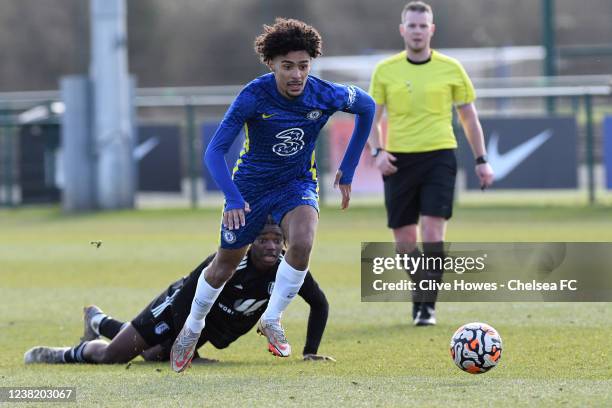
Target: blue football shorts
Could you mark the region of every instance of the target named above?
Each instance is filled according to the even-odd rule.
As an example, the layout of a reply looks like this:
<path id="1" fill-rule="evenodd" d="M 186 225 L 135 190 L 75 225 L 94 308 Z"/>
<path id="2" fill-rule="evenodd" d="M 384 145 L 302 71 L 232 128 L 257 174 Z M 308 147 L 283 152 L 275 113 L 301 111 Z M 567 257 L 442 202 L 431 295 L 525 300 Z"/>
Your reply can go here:
<path id="1" fill-rule="evenodd" d="M 269 190 L 264 192 L 250 191 L 241 192 L 244 198 L 249 204 L 251 211 L 246 214 L 245 226 L 238 229 L 227 230 L 221 222 L 220 241 L 220 247 L 227 249 L 238 249 L 250 244 L 255 240 L 264 227 L 270 214 L 274 221 L 280 225 L 283 218 L 287 213 L 299 206 L 309 205 L 319 212 L 317 182 L 313 180 L 296 180 L 277 189 Z"/>

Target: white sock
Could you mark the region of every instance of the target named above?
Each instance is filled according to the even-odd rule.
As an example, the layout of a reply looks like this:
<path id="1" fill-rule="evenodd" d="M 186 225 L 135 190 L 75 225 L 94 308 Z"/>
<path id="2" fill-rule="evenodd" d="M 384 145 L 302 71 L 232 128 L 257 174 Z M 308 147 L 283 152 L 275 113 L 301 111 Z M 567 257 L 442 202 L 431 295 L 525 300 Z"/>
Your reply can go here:
<path id="1" fill-rule="evenodd" d="M 97 313 L 91 318 L 90 322 L 90 326 L 95 333 L 99 336 L 100 335 L 99 330 L 100 323 L 101 323 L 103 319 L 107 317 L 107 315 L 103 313 Z"/>
<path id="2" fill-rule="evenodd" d="M 203 329 L 205 325 L 205 318 L 222 290 L 224 285 L 216 289 L 211 286 L 205 279 L 205 269 L 199 277 L 194 298 L 192 302 L 190 313 L 185 324 L 190 330 L 196 333 L 200 333 Z"/>
<path id="3" fill-rule="evenodd" d="M 278 268 L 274 287 L 267 307 L 262 316 L 262 320 L 279 320 L 283 312 L 287 307 L 298 292 L 302 285 L 308 269 L 301 271 L 297 270 L 287 263 L 284 257 Z"/>

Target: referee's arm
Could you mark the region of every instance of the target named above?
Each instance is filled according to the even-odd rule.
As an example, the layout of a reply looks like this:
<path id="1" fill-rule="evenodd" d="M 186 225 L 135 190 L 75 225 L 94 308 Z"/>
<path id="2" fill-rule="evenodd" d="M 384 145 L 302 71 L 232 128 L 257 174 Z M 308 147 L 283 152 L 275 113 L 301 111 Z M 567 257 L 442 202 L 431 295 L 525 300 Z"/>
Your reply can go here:
<path id="1" fill-rule="evenodd" d="M 479 120 L 476 108 L 473 102 L 457 106 L 457 110 L 464 132 L 473 152 L 475 158 L 486 158 L 486 150 L 483 131 Z M 494 179 L 494 174 L 492 168 L 486 161 L 477 162 L 475 171 L 480 181 L 480 185 L 483 190 L 491 185 Z"/>
<path id="2" fill-rule="evenodd" d="M 368 138 L 368 144 L 372 153 L 375 158 L 375 162 L 377 167 L 384 176 L 388 176 L 398 171 L 397 168 L 393 163 L 397 159 L 392 154 L 384 150 L 383 131 L 382 133 L 383 114 L 385 109 L 385 105 L 376 103 L 376 105 L 373 123 L 370 134 Z"/>
<path id="3" fill-rule="evenodd" d="M 486 148 L 485 146 L 483 132 L 474 103 L 473 102 L 457 106 L 457 111 L 463 128 L 467 139 L 470 145 L 475 158 L 486 155 Z"/>
<path id="4" fill-rule="evenodd" d="M 372 125 L 371 132 L 368 139 L 368 144 L 371 149 L 376 149 L 383 148 L 382 133 L 382 121 L 385 105 L 383 105 L 376 103 L 375 108 L 375 112 Z"/>

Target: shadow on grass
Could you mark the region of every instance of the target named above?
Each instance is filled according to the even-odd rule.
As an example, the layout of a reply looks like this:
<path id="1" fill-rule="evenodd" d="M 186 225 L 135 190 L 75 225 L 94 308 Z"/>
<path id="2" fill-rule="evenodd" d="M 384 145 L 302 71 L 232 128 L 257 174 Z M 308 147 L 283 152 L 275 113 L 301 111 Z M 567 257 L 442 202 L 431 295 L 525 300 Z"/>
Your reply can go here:
<path id="1" fill-rule="evenodd" d="M 382 324 L 376 325 L 371 323 L 357 326 L 352 325 L 341 328 L 344 339 L 353 339 L 358 340 L 362 338 L 387 338 L 396 335 L 406 335 L 412 338 L 416 337 L 421 338 L 436 337 L 448 334 L 449 340 L 451 335 L 456 329 L 455 325 L 445 324 L 441 324 L 434 326 L 429 326 L 417 327 L 413 325 L 411 321 L 406 320 L 406 322 L 388 325 Z"/>
<path id="2" fill-rule="evenodd" d="M 194 369 L 199 370 L 217 370 L 232 369 L 240 367 L 247 367 L 252 368 L 263 367 L 267 367 L 274 363 L 276 359 L 268 361 L 264 361 L 246 360 L 242 361 L 228 360 L 222 360 L 212 363 L 194 363 L 187 371 Z M 150 362 L 138 359 L 123 365 L 127 369 L 137 368 L 138 369 L 151 369 L 162 372 L 172 372 L 169 362 Z"/>

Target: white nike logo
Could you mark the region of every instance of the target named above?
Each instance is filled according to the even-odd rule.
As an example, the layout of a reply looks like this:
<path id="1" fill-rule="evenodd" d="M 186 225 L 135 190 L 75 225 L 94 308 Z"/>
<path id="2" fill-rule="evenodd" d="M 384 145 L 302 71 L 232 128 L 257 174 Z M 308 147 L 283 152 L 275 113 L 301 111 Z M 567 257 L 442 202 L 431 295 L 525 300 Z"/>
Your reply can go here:
<path id="1" fill-rule="evenodd" d="M 494 171 L 495 175 L 495 180 L 500 180 L 504 178 L 516 168 L 522 162 L 526 159 L 552 136 L 552 130 L 547 129 L 525 142 L 502 154 L 498 152 L 499 136 L 496 132 L 492 134 L 487 147 L 490 164 Z"/>
<path id="2" fill-rule="evenodd" d="M 240 290 L 244 289 L 242 288 L 244 287 L 240 284 L 238 284 L 234 286 L 236 288 Z"/>
<path id="3" fill-rule="evenodd" d="M 160 142 L 159 137 L 153 136 L 145 141 L 134 148 L 133 153 L 133 157 L 136 161 L 140 161 L 143 158 L 155 148 Z"/>

